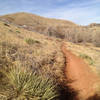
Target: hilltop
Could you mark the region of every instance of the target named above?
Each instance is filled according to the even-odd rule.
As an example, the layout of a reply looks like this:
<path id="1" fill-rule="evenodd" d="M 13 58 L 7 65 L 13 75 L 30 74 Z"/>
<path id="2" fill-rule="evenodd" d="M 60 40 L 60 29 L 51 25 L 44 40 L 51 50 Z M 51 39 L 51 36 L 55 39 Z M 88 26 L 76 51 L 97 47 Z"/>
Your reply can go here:
<path id="1" fill-rule="evenodd" d="M 68 25 L 75 26 L 76 24 L 70 21 L 64 20 L 53 19 L 42 17 L 34 14 L 23 12 L 19 12 L 21 13 L 10 14 L 2 16 L 0 18 L 6 21 L 6 20 L 11 23 L 14 23 L 20 25 L 25 25 L 30 26 L 34 25 L 32 26 L 37 25 L 50 25 L 57 26 L 59 25 L 64 26 L 68 26 L 66 25 L 70 26 Z"/>

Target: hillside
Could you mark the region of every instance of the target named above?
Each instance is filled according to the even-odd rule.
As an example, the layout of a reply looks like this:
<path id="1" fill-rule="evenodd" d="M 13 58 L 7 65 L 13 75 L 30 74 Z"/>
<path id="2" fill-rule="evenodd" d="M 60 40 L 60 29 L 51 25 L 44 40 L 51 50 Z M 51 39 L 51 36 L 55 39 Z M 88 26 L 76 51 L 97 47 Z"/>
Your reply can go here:
<path id="1" fill-rule="evenodd" d="M 7 95 L 5 96 L 9 95 L 9 97 L 11 93 L 5 92 L 5 93 L 3 92 L 5 87 L 6 87 L 5 82 L 2 83 L 3 77 L 1 72 L 3 69 L 8 71 L 12 66 L 17 66 L 18 68 L 19 64 L 21 68 L 22 67 L 31 68 L 32 71 L 40 72 L 44 75 L 51 79 L 61 82 L 63 82 L 64 76 L 63 77 L 64 59 L 63 55 L 61 52 L 60 47 L 61 45 L 60 40 L 59 40 L 52 38 L 47 37 L 40 34 L 28 31 L 17 27 L 12 25 L 8 25 L 5 23 L 0 21 L 0 94 Z"/>
<path id="2" fill-rule="evenodd" d="M 0 16 L 0 20 L 4 21 L 5 22 L 11 23 L 19 27 L 20 27 L 30 30 L 30 31 L 39 32 L 39 33 L 51 36 L 59 37 L 60 38 L 64 38 L 64 33 L 62 32 L 62 28 L 64 28 L 64 29 L 68 27 L 69 28 L 73 26 L 73 27 L 77 26 L 77 25 L 69 21 L 63 20 L 51 19 L 38 16 L 33 14 L 27 13 L 16 13 L 14 14 L 10 14 L 2 16 Z"/>
<path id="3" fill-rule="evenodd" d="M 67 40 L 68 41 L 75 43 L 81 43 L 85 42 L 84 43 L 88 42 L 94 44 L 96 46 L 100 46 L 100 42 L 98 37 L 100 36 L 100 27 L 97 26 L 100 24 L 91 24 L 88 26 L 81 26 L 77 25 L 72 22 L 66 20 L 62 20 L 46 18 L 38 16 L 33 14 L 27 13 L 17 13 L 13 14 L 10 14 L 2 16 L 0 16 L 0 20 L 5 22 L 8 23 L 15 25 L 18 27 L 27 29 L 28 30 L 49 36 L 51 36 Z"/>
<path id="4" fill-rule="evenodd" d="M 52 71 L 53 69 L 56 70 L 54 71 L 59 73 L 60 69 L 59 71 L 60 66 L 62 69 L 64 65 L 64 61 L 63 54 L 61 52 L 60 47 L 61 43 L 60 42 L 61 40 L 53 38 L 50 38 L 37 33 L 32 32 L 22 29 L 19 28 L 12 25 L 6 26 L 6 24 L 2 22 L 0 22 L 0 48 L 1 46 L 3 50 L 5 49 L 9 50 L 7 51 L 9 60 L 12 59 L 14 59 L 10 61 L 14 62 L 18 59 L 16 58 L 19 57 L 19 61 L 20 59 L 22 64 L 26 64 L 28 63 L 29 65 L 27 67 L 29 66 L 34 67 L 34 66 L 38 68 L 39 67 L 43 68 L 42 67 L 42 66 L 47 67 L 47 66 L 51 68 L 50 66 L 52 66 Z M 32 58 L 34 63 L 31 62 Z M 21 59 L 24 58 L 24 60 Z M 59 64 L 59 69 L 58 67 Z M 57 68 L 58 70 L 55 69 Z M 2 53 L 1 51 L 0 53 Z M 0 60 L 2 60 L 1 58 Z M 57 75 L 59 75 L 58 73 Z"/>

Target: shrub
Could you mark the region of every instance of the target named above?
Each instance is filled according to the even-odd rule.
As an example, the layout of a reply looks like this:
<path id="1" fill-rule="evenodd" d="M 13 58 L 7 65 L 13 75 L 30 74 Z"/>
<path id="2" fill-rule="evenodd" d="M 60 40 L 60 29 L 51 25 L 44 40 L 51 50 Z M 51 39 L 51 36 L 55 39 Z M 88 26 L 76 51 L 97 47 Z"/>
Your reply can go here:
<path id="1" fill-rule="evenodd" d="M 8 71 L 10 72 L 6 74 L 7 78 L 8 78 L 11 89 L 5 89 L 9 92 L 5 92 L 10 94 L 9 95 L 7 98 L 7 100 L 54 100 L 52 99 L 56 100 L 54 98 L 58 96 L 57 92 L 55 91 L 55 87 L 56 87 L 51 79 L 50 81 L 49 78 L 47 78 L 41 75 L 36 74 L 36 72 L 33 72 L 26 68 L 21 67 L 23 68 L 21 68 L 17 66 L 18 67 L 12 67 L 10 71 Z M 6 95 L 8 95 L 7 93 Z"/>
<path id="2" fill-rule="evenodd" d="M 16 30 L 17 33 L 20 33 L 20 31 Z"/>
<path id="3" fill-rule="evenodd" d="M 100 47 L 100 33 L 98 32 L 97 31 L 93 38 L 93 42 L 95 46 Z"/>
<path id="4" fill-rule="evenodd" d="M 92 58 L 85 54 L 80 54 L 80 57 L 88 61 L 89 64 L 92 65 L 94 64 L 94 62 Z"/>
<path id="5" fill-rule="evenodd" d="M 35 43 L 41 43 L 37 40 L 35 40 L 33 39 L 29 38 L 25 40 L 27 44 L 31 45 Z"/>

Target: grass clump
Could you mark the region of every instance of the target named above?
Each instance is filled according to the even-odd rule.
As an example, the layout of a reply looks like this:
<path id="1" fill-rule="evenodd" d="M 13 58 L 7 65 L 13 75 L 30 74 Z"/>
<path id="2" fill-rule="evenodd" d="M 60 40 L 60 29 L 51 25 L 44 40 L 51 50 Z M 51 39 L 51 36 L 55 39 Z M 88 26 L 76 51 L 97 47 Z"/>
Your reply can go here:
<path id="1" fill-rule="evenodd" d="M 20 33 L 20 31 L 16 30 L 17 33 Z"/>
<path id="2" fill-rule="evenodd" d="M 86 59 L 84 60 L 88 61 L 89 64 L 92 65 L 94 64 L 94 62 L 92 58 L 85 54 L 81 54 L 79 55 L 82 59 Z"/>
<path id="3" fill-rule="evenodd" d="M 35 40 L 31 38 L 29 38 L 25 40 L 27 44 L 31 45 L 35 43 L 41 43 L 37 40 Z"/>
<path id="4" fill-rule="evenodd" d="M 53 81 L 48 78 L 45 77 L 36 73 L 37 72 L 33 72 L 28 69 L 24 67 L 21 67 L 23 68 L 16 66 L 18 67 L 12 67 L 10 71 L 7 73 L 6 74 L 8 81 L 8 83 L 11 85 L 9 85 L 11 89 L 6 89 L 4 92 L 9 94 L 5 94 L 7 97 L 8 95 L 7 100 L 55 100 L 55 97 L 59 96 L 58 95 L 56 91 L 55 90 L 56 86 L 54 85 Z M 5 91 L 7 90 L 8 92 Z"/>

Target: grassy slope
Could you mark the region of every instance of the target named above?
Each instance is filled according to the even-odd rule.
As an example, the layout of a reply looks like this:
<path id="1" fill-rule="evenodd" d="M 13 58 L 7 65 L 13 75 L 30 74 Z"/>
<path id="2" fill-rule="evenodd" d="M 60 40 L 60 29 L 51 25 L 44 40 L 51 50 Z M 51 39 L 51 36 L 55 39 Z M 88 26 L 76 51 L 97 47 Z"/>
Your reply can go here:
<path id="1" fill-rule="evenodd" d="M 64 39 L 68 39 L 66 40 L 69 41 L 76 43 L 81 42 L 90 42 L 95 44 L 96 45 L 100 45 L 100 42 L 98 38 L 100 36 L 99 32 L 100 34 L 100 27 L 96 26 L 90 26 L 92 25 L 86 26 L 80 26 L 73 23 L 69 21 L 65 20 L 52 19 L 48 18 L 41 17 L 33 14 L 27 13 L 17 13 L 13 14 L 10 14 L 2 16 L 0 16 L 0 20 L 4 20 L 3 21 L 11 23 L 17 26 L 22 27 L 29 30 L 43 34 L 56 37 Z"/>
<path id="2" fill-rule="evenodd" d="M 14 13 L 16 14 L 12 14 L 1 16 L 0 17 L 1 20 L 12 23 L 13 24 L 24 28 L 32 31 L 38 32 L 42 34 L 53 36 L 63 37 L 61 36 L 63 35 L 62 28 L 64 29 L 67 28 L 75 27 L 79 25 L 77 25 L 72 22 L 65 20 L 61 20 L 46 18 L 38 16 L 33 14 L 27 13 Z M 59 31 L 59 36 L 58 34 Z"/>
<path id="3" fill-rule="evenodd" d="M 62 75 L 60 74 L 62 73 L 58 74 L 60 70 L 59 71 L 58 65 L 59 65 L 61 69 L 63 65 L 64 68 L 64 59 L 62 54 L 60 50 L 60 42 L 57 41 L 61 41 L 61 40 L 53 38 L 50 38 L 39 34 L 35 32 L 31 32 L 23 29 L 22 28 L 18 28 L 12 25 L 9 26 L 11 27 L 5 26 L 3 22 L 0 22 L 0 28 L 1 42 L 3 41 L 7 41 L 7 42 L 15 45 L 15 43 L 18 47 L 22 47 L 18 50 L 20 50 L 19 53 L 22 52 L 20 53 L 25 53 L 28 55 L 22 54 L 25 56 L 30 56 L 26 58 L 30 59 L 28 58 L 33 57 L 35 65 L 39 67 L 42 66 L 49 66 L 48 68 L 52 68 L 50 66 L 52 66 L 52 60 L 53 62 L 53 66 L 56 66 L 57 69 L 58 67 L 58 70 L 53 72 L 55 72 L 56 74 L 56 71 L 58 76 Z M 99 68 L 99 58 L 100 54 L 99 52 L 99 48 L 94 47 L 93 45 L 91 46 L 85 46 L 85 47 L 81 45 L 77 45 L 75 44 L 69 43 L 69 46 L 72 51 L 77 52 L 80 57 L 82 53 L 82 56 L 87 55 L 90 57 L 89 64 L 93 63 L 91 64 L 95 66 L 98 68 Z M 39 41 L 39 43 L 35 43 L 32 45 L 27 44 L 27 39 L 32 39 L 36 41 Z M 94 26 L 89 28 L 91 28 L 91 30 L 96 31 L 94 30 L 99 31 L 100 29 L 100 28 L 95 26 L 94 28 Z M 36 16 L 33 17 L 36 17 L 36 19 L 39 17 L 40 20 L 41 18 L 42 17 Z M 23 15 L 25 14 L 28 15 L 25 13 L 19 13 Z M 27 14 L 30 16 L 32 16 L 34 15 L 29 14 L 31 15 Z M 18 16 L 17 15 L 15 19 L 17 19 Z M 57 61 L 53 59 L 55 59 L 56 57 Z M 52 19 L 48 19 L 46 20 L 50 20 Z M 91 58 L 93 59 L 91 62 Z M 56 21 L 58 22 L 60 22 L 61 21 Z M 52 23 L 52 21 L 49 22 Z M 30 62 L 31 61 L 27 62 L 30 63 Z M 54 70 L 56 69 L 54 68 L 53 68 Z M 78 49 L 81 48 L 80 50 Z M 83 49 L 86 48 L 85 50 Z M 42 19 L 41 21 L 43 21 Z M 57 20 L 53 20 L 55 21 Z M 6 39 L 5 37 L 6 35 Z M 32 52 L 32 56 L 31 54 Z M 15 15 L 14 16 L 15 18 Z M 3 38 L 5 39 L 2 39 Z M 92 48 L 94 49 L 91 49 Z M 52 74 L 52 71 L 51 72 Z"/>
<path id="4" fill-rule="evenodd" d="M 4 58 L 1 58 L 0 59 L 2 64 L 0 64 L 0 68 L 1 67 L 7 64 L 5 62 L 4 57 L 6 60 L 7 58 L 8 62 L 14 63 L 13 64 L 20 61 L 22 65 L 22 66 L 31 67 L 35 70 L 39 69 L 47 74 L 49 73 L 49 75 L 57 77 L 62 80 L 63 74 L 62 75 L 62 70 L 64 66 L 64 61 L 63 54 L 61 52 L 60 48 L 60 44 L 59 40 L 53 38 L 49 38 L 45 36 L 41 35 L 37 33 L 32 32 L 19 28 L 16 27 L 12 25 L 8 26 L 4 25 L 4 23 L 2 22 L 0 22 L 0 55 Z M 26 40 L 32 40 L 31 44 Z M 5 50 L 6 54 L 4 52 Z"/>

